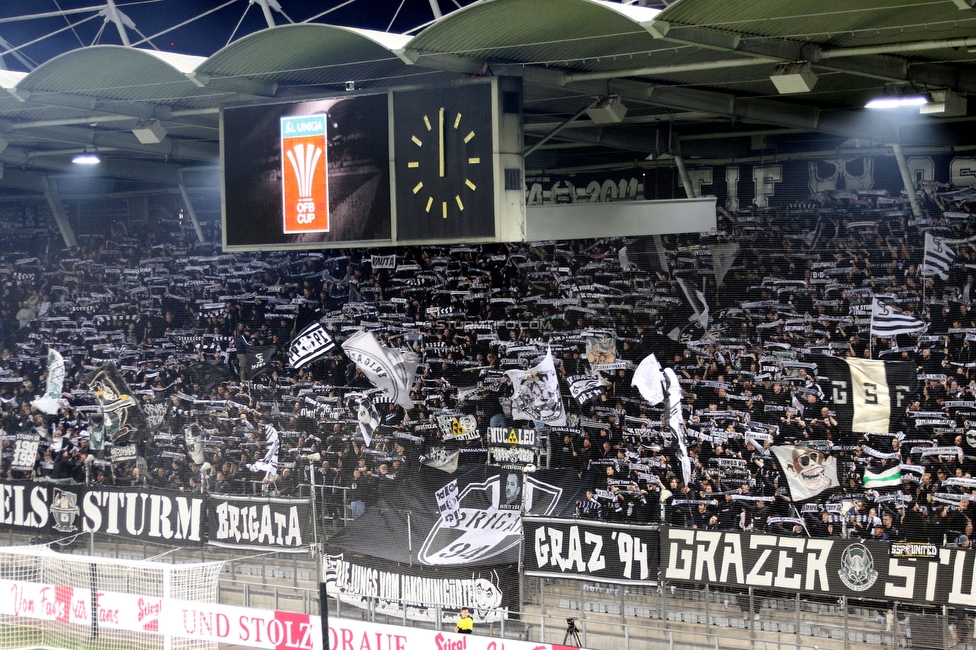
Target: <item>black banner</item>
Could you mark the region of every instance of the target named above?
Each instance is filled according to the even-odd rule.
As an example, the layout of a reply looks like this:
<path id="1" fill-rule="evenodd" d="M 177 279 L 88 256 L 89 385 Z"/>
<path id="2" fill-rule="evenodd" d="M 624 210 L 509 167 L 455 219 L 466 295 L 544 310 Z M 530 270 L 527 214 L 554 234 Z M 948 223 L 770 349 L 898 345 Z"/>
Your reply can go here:
<path id="1" fill-rule="evenodd" d="M 969 607 L 976 606 L 976 553 L 963 549 L 939 548 L 937 557 L 892 556 L 890 543 L 830 538 L 784 537 L 768 535 L 662 527 L 661 532 L 661 570 L 663 579 L 727 586 L 736 589 L 751 587 L 813 594 Z"/>
<path id="2" fill-rule="evenodd" d="M 211 495 L 209 499 L 209 513 L 208 540 L 211 545 L 234 548 L 270 550 L 288 552 L 305 552 L 313 541 L 311 505 L 309 499 L 296 499 Z"/>
<path id="3" fill-rule="evenodd" d="M 441 623 L 454 623 L 461 607 L 469 607 L 476 624 L 498 622 L 506 618 L 508 609 L 518 607 L 517 565 L 504 565 L 470 570 L 459 568 L 412 567 L 407 565 L 379 562 L 372 558 L 347 557 L 341 554 L 324 556 L 321 575 L 328 594 L 345 603 L 398 619 L 404 617 L 414 621 L 435 622 L 437 611 L 441 611 Z"/>
<path id="4" fill-rule="evenodd" d="M 659 535 L 657 526 L 637 526 L 590 521 L 527 517 L 523 519 L 524 541 L 524 574 L 530 576 L 577 579 L 617 584 L 647 583 L 656 579 L 659 559 Z"/>
<path id="5" fill-rule="evenodd" d="M 456 566 L 475 567 L 517 563 L 522 535 L 521 513 L 554 517 L 563 512 L 573 513 L 582 488 L 575 471 L 542 471 L 526 474 L 521 471 L 474 465 L 462 465 L 452 474 L 426 468 L 417 476 L 395 479 L 393 489 L 384 491 L 377 503 L 367 508 L 366 512 L 330 538 L 331 548 L 407 564 L 435 566 Z M 441 516 L 436 496 L 437 492 L 453 481 L 457 481 L 458 517 Z M 413 552 L 404 541 L 413 538 Z"/>
<path id="6" fill-rule="evenodd" d="M 178 492 L 133 490 L 11 481 L 0 483 L 0 526 L 34 534 L 42 530 L 58 536 L 80 533 L 97 533 L 182 546 L 203 545 L 205 503 L 205 495 Z"/>

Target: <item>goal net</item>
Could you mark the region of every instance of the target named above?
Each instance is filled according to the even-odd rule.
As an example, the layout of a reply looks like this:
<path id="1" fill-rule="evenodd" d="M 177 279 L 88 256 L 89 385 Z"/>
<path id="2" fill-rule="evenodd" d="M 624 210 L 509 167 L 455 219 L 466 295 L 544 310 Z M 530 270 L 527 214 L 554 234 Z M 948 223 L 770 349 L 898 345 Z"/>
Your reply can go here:
<path id="1" fill-rule="evenodd" d="M 171 633 L 180 626 L 167 618 L 178 616 L 179 602 L 217 603 L 220 562 L 185 564 L 124 560 L 57 553 L 46 546 L 0 548 L 0 649 L 71 649 L 139 650 L 143 649 L 190 650 L 215 648 L 216 644 L 198 639 L 184 638 Z"/>

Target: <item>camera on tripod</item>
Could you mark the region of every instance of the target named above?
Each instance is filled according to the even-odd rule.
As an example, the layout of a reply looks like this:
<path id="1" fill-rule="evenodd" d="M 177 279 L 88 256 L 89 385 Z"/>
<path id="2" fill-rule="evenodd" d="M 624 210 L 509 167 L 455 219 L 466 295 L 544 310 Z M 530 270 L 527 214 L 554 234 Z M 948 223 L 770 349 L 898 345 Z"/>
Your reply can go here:
<path id="1" fill-rule="evenodd" d="M 579 631 L 575 623 L 576 617 L 566 618 L 567 628 L 564 638 L 563 645 L 573 647 L 582 647 Z"/>

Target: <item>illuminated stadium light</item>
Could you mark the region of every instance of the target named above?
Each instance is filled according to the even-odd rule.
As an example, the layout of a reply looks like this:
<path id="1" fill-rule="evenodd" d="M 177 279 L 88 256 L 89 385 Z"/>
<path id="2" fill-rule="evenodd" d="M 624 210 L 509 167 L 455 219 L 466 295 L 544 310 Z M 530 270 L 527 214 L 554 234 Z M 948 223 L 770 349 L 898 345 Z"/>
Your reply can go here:
<path id="1" fill-rule="evenodd" d="M 97 153 L 97 151 L 93 149 L 90 150 L 86 147 L 84 151 L 76 155 L 72 159 L 72 163 L 80 165 L 94 165 L 99 164 L 101 160 Z"/>
<path id="2" fill-rule="evenodd" d="M 921 106 L 928 103 L 929 99 L 924 96 L 907 96 L 903 97 L 886 97 L 873 99 L 866 104 L 864 108 L 875 109 L 893 109 L 914 106 Z"/>

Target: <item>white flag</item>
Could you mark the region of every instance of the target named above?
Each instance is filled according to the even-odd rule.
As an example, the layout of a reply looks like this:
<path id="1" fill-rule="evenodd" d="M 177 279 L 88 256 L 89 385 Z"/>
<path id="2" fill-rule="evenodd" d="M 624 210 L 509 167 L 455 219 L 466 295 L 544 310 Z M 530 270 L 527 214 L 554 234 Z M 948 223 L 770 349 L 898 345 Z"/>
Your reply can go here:
<path id="1" fill-rule="evenodd" d="M 371 265 L 373 269 L 392 269 L 396 267 L 396 254 L 391 255 L 385 255 L 381 256 L 377 255 L 372 255 L 370 259 Z"/>
<path id="2" fill-rule="evenodd" d="M 683 481 L 686 486 L 691 483 L 692 475 L 690 460 L 687 449 L 685 431 L 681 408 L 681 389 L 676 375 L 670 367 L 663 370 L 665 378 L 665 384 L 668 394 L 668 405 L 669 409 L 668 424 L 677 441 L 676 455 L 682 470 Z"/>
<path id="3" fill-rule="evenodd" d="M 703 329 L 707 330 L 709 322 L 709 309 L 707 304 L 705 295 L 697 289 L 692 293 L 682 277 L 674 277 L 684 293 L 694 313 L 687 320 L 697 322 Z"/>
<path id="4" fill-rule="evenodd" d="M 512 418 L 517 419 L 524 419 L 542 422 L 551 426 L 566 426 L 566 416 L 559 389 L 558 379 L 555 369 L 551 349 L 547 349 L 546 357 L 536 366 L 526 371 L 510 370 L 505 373 L 513 383 L 514 391 L 512 399 Z"/>
<path id="5" fill-rule="evenodd" d="M 445 447 L 435 447 L 429 449 L 427 454 L 420 457 L 420 462 L 424 465 L 451 474 L 457 471 L 459 461 L 460 451 L 458 450 L 451 451 Z"/>
<path id="6" fill-rule="evenodd" d="M 456 527 L 460 522 L 459 490 L 457 480 L 455 479 L 436 491 L 435 495 L 437 500 L 438 507 L 445 525 L 450 528 Z"/>
<path id="7" fill-rule="evenodd" d="M 267 448 L 266 454 L 262 460 L 246 465 L 252 471 L 258 472 L 262 471 L 273 474 L 277 474 L 278 462 L 278 454 L 280 446 L 280 440 L 278 431 L 272 425 L 264 425 Z"/>
<path id="8" fill-rule="evenodd" d="M 713 268 L 716 280 L 717 287 L 720 287 L 724 279 L 734 263 L 740 248 L 739 244 L 735 242 L 711 245 L 711 253 Z"/>
<path id="9" fill-rule="evenodd" d="M 193 463 L 201 465 L 205 462 L 205 458 L 203 450 L 203 439 L 200 427 L 196 423 L 188 425 L 184 428 L 185 442 L 188 453 Z"/>
<path id="10" fill-rule="evenodd" d="M 925 236 L 923 266 L 922 271 L 925 276 L 937 275 L 944 280 L 948 279 L 952 264 L 956 256 L 955 252 L 941 239 L 936 237 L 926 232 Z"/>
<path id="11" fill-rule="evenodd" d="M 49 348 L 45 393 L 40 397 L 32 401 L 31 405 L 46 414 L 53 415 L 57 413 L 60 408 L 60 402 L 65 372 L 63 357 L 54 348 Z"/>
<path id="12" fill-rule="evenodd" d="M 660 364 L 653 353 L 641 362 L 635 371 L 632 381 L 632 386 L 636 386 L 641 395 L 652 405 L 658 404 L 664 400 L 664 375 Z"/>
<path id="13" fill-rule="evenodd" d="M 396 403 L 406 409 L 413 409 L 413 402 L 410 396 L 410 390 L 419 362 L 419 357 L 413 352 L 406 352 L 382 346 L 371 333 L 361 330 L 351 336 L 341 345 L 345 353 L 374 385 L 382 390 Z"/>
<path id="14" fill-rule="evenodd" d="M 296 369 L 323 356 L 330 350 L 334 348 L 335 344 L 320 322 L 315 321 L 302 330 L 291 343 L 289 349 L 289 365 Z"/>
<path id="15" fill-rule="evenodd" d="M 887 305 L 874 298 L 872 303 L 871 332 L 871 337 L 888 338 L 901 334 L 910 334 L 925 331 L 928 326 L 924 320 L 916 318 L 904 312 Z"/>
<path id="16" fill-rule="evenodd" d="M 366 447 L 370 446 L 373 435 L 380 424 L 380 419 L 377 411 L 371 400 L 366 397 L 362 397 L 359 401 L 357 407 L 357 417 L 359 429 L 363 436 Z"/>

